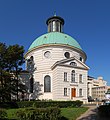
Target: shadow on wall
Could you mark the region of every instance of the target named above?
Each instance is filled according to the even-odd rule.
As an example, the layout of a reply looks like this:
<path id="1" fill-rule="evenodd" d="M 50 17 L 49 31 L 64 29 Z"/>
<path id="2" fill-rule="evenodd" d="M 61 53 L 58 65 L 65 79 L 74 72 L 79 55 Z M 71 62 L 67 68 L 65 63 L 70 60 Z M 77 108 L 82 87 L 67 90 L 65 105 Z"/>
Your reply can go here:
<path id="1" fill-rule="evenodd" d="M 39 96 L 43 94 L 41 92 L 41 88 L 43 85 L 38 82 L 34 82 L 33 87 L 33 92 L 32 89 L 29 95 L 29 100 L 35 100 L 39 99 Z"/>
<path id="2" fill-rule="evenodd" d="M 34 58 L 32 55 L 27 61 L 27 69 L 29 72 L 29 77 L 30 75 L 29 82 L 30 80 L 29 89 L 29 100 L 34 100 L 38 99 L 40 95 L 42 95 L 41 91 L 41 87 L 44 86 L 38 82 L 37 81 L 36 79 L 35 81 L 33 75 L 37 68 L 35 65 Z"/>

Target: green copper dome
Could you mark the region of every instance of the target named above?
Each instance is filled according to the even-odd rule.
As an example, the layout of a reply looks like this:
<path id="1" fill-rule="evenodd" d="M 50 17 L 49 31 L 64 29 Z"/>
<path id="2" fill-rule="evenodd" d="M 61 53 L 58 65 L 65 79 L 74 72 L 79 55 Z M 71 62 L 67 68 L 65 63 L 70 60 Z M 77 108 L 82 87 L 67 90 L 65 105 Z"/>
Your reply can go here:
<path id="1" fill-rule="evenodd" d="M 36 47 L 40 47 L 39 46 L 51 44 L 52 46 L 52 44 L 56 44 L 57 46 L 57 44 L 66 45 L 77 48 L 81 50 L 82 50 L 82 49 L 78 42 L 70 36 L 66 34 L 59 32 L 50 32 L 48 33 L 43 35 L 39 37 L 33 42 L 29 48 L 29 50 L 31 50 Z"/>

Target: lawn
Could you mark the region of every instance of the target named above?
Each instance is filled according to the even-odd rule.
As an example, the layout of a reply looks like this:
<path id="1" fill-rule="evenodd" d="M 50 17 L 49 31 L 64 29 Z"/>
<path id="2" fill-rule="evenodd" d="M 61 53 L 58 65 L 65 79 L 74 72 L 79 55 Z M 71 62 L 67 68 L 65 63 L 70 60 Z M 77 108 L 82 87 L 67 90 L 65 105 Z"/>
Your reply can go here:
<path id="1" fill-rule="evenodd" d="M 86 107 L 80 107 L 78 108 L 61 108 L 61 115 L 65 117 L 66 118 L 68 119 L 66 120 L 76 120 L 77 116 L 78 117 L 83 113 L 89 109 Z M 8 117 L 10 120 L 12 119 L 16 119 L 16 112 L 18 109 L 7 109 Z M 23 109 L 24 108 L 19 108 L 19 109 Z"/>
<path id="2" fill-rule="evenodd" d="M 86 107 L 81 107 L 77 108 L 61 108 L 61 115 L 68 119 L 69 120 L 76 120 L 76 118 L 77 118 L 82 114 L 88 110 L 88 108 Z"/>

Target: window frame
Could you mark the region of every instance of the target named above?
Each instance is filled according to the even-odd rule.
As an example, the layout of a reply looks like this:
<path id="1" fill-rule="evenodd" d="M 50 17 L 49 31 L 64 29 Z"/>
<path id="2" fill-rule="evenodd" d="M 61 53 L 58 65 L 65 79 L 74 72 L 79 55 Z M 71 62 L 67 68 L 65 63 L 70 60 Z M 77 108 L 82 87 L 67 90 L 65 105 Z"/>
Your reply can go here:
<path id="1" fill-rule="evenodd" d="M 44 92 L 51 92 L 51 77 L 48 75 L 47 74 L 44 78 Z M 49 79 L 46 79 L 46 77 L 49 77 Z"/>
<path id="2" fill-rule="evenodd" d="M 67 96 L 67 88 L 64 88 L 64 96 Z"/>
<path id="3" fill-rule="evenodd" d="M 75 76 L 76 78 L 75 74 L 75 70 L 72 70 L 71 73 L 71 83 L 75 83 Z"/>
<path id="4" fill-rule="evenodd" d="M 79 90 L 79 97 L 82 97 L 83 95 L 83 91 L 81 87 Z"/>
<path id="5" fill-rule="evenodd" d="M 69 59 L 70 57 L 70 53 L 69 52 L 65 52 L 64 54 L 65 58 Z"/>
<path id="6" fill-rule="evenodd" d="M 64 72 L 64 82 L 67 82 L 67 72 Z"/>
<path id="7" fill-rule="evenodd" d="M 77 65 L 77 63 L 75 62 L 71 62 L 70 65 L 76 67 Z"/>
<path id="8" fill-rule="evenodd" d="M 83 75 L 81 74 L 79 74 L 79 83 L 83 83 Z"/>

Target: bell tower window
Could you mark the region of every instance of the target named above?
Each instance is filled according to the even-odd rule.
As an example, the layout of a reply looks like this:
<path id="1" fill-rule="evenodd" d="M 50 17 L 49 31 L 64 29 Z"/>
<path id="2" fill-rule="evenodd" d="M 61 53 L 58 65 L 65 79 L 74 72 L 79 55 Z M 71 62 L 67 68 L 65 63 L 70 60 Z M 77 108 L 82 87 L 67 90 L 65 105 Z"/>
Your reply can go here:
<path id="1" fill-rule="evenodd" d="M 58 16 L 54 15 L 53 17 L 49 18 L 46 22 L 46 23 L 48 27 L 48 32 L 63 32 L 64 19 Z"/>

